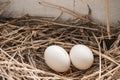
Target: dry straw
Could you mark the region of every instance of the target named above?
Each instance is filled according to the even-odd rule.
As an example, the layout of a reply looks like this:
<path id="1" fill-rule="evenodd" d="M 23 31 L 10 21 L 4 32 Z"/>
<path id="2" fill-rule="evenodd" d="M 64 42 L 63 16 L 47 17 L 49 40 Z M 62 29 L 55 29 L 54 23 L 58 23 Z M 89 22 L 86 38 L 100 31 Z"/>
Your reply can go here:
<path id="1" fill-rule="evenodd" d="M 17 19 L 9 19 L 1 18 L 0 21 L 0 80 L 52 80 L 100 80 L 98 79 L 105 80 L 112 80 L 119 79 L 120 77 L 120 27 L 118 26 L 111 27 L 111 36 L 110 34 L 111 39 L 109 40 L 108 34 L 107 31 L 106 26 L 101 26 L 97 24 L 93 24 L 91 21 L 80 16 L 77 20 L 62 22 L 55 20 L 56 18 L 52 19 L 55 21 L 49 20 L 48 18 L 38 17 L 40 18 L 24 16 L 23 18 Z M 91 68 L 88 69 L 83 71 L 77 69 L 71 65 L 71 67 L 69 71 L 64 73 L 58 73 L 52 70 L 45 64 L 43 56 L 44 51 L 46 47 L 47 47 L 54 44 L 59 45 L 66 49 L 69 53 L 71 47 L 76 44 L 84 44 L 90 47 L 94 54 L 95 58 L 94 63 Z M 66 9 L 62 8 L 59 9 L 61 9 L 69 14 L 69 13 L 76 17 L 77 17 L 77 15 L 70 11 Z M 47 6 L 49 5 L 47 4 L 43 4 L 43 5 Z M 57 6 L 53 6 L 51 7 L 55 7 Z"/>

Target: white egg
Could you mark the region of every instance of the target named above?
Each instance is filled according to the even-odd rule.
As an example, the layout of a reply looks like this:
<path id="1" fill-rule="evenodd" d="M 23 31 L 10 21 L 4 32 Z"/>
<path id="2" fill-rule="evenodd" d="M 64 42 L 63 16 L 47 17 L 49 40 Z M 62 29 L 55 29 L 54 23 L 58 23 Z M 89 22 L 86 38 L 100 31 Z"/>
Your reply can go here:
<path id="1" fill-rule="evenodd" d="M 61 47 L 56 45 L 51 45 L 53 46 L 50 46 L 45 50 L 44 55 L 45 61 L 48 66 L 55 71 L 59 72 L 63 72 L 67 71 L 70 67 L 70 59 L 68 53 L 65 51 L 66 50 Z"/>
<path id="2" fill-rule="evenodd" d="M 84 70 L 90 68 L 93 63 L 94 59 L 94 57 L 91 50 L 86 46 L 84 45 L 78 44 L 80 45 L 76 45 L 71 48 L 70 53 L 70 58 L 73 65 L 77 68 L 81 70 Z"/>

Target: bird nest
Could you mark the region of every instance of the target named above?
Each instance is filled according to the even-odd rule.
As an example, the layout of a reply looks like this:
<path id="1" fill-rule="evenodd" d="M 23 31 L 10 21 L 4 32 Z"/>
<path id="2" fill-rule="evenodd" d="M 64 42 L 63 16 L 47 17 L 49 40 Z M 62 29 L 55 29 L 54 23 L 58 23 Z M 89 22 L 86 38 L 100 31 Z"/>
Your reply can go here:
<path id="1" fill-rule="evenodd" d="M 102 26 L 97 24 L 90 21 L 78 20 L 68 21 L 64 22 L 56 21 L 49 20 L 48 18 L 41 18 L 31 17 L 25 16 L 25 17 L 18 19 L 11 19 L 1 18 L 0 21 L 0 80 L 52 80 L 70 80 L 68 79 L 75 80 L 97 80 L 95 79 L 111 80 L 120 79 L 120 26 L 111 26 L 110 29 L 110 37 L 108 37 L 107 29 L 106 26 Z M 76 69 L 71 63 L 71 67 L 68 72 L 60 73 L 56 72 L 50 69 L 46 64 L 43 57 L 44 53 L 44 51 L 48 46 L 53 45 L 53 44 L 61 46 L 69 52 L 72 46 L 76 44 L 83 44 L 89 46 L 94 54 L 95 59 L 93 64 L 89 69 L 85 70 L 80 70 Z"/>

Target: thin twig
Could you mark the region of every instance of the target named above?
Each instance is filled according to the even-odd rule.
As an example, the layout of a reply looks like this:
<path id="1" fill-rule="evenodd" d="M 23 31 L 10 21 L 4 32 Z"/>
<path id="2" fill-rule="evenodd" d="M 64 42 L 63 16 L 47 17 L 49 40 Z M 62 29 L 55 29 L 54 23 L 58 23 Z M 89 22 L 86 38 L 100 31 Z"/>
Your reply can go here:
<path id="1" fill-rule="evenodd" d="M 45 22 L 51 24 L 62 26 L 67 27 L 69 27 L 81 29 L 85 29 L 94 31 L 98 31 L 98 29 L 88 27 L 84 26 L 79 26 L 66 24 L 62 23 L 54 22 L 46 20 L 36 19 L 31 19 L 28 21 L 38 21 Z"/>
<path id="2" fill-rule="evenodd" d="M 101 58 L 102 60 L 101 55 L 101 50 L 100 43 L 94 33 L 93 34 L 93 35 L 98 45 L 99 51 L 99 80 L 101 80 L 102 69 L 100 68 L 102 67 L 101 64 Z"/>
<path id="3" fill-rule="evenodd" d="M 111 39 L 110 30 L 110 23 L 109 19 L 110 21 L 109 16 L 109 0 L 106 0 L 106 17 L 107 21 L 106 19 L 107 23 L 107 28 L 108 38 Z"/>
<path id="4" fill-rule="evenodd" d="M 39 4 L 44 6 L 53 8 L 58 10 L 62 10 L 61 11 L 69 14 L 77 18 L 84 20 L 89 21 L 89 20 L 85 18 L 74 12 L 61 6 L 55 5 L 45 2 L 39 2 Z"/>

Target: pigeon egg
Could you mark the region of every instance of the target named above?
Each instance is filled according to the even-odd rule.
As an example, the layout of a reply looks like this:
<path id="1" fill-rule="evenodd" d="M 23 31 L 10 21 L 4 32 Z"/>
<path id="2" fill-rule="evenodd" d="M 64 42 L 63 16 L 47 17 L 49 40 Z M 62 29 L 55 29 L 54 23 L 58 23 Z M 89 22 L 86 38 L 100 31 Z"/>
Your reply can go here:
<path id="1" fill-rule="evenodd" d="M 49 46 L 48 49 L 47 47 L 44 53 L 44 55 L 45 63 L 53 70 L 59 72 L 63 72 L 67 71 L 70 67 L 70 59 L 68 53 L 67 54 L 66 50 L 61 47 L 56 45 L 51 45 L 53 46 Z"/>
<path id="2" fill-rule="evenodd" d="M 72 63 L 76 68 L 80 70 L 84 70 L 90 68 L 93 63 L 94 59 L 93 53 L 92 52 L 88 47 L 84 45 L 79 44 L 74 46 L 73 46 L 70 51 L 70 58 Z"/>

